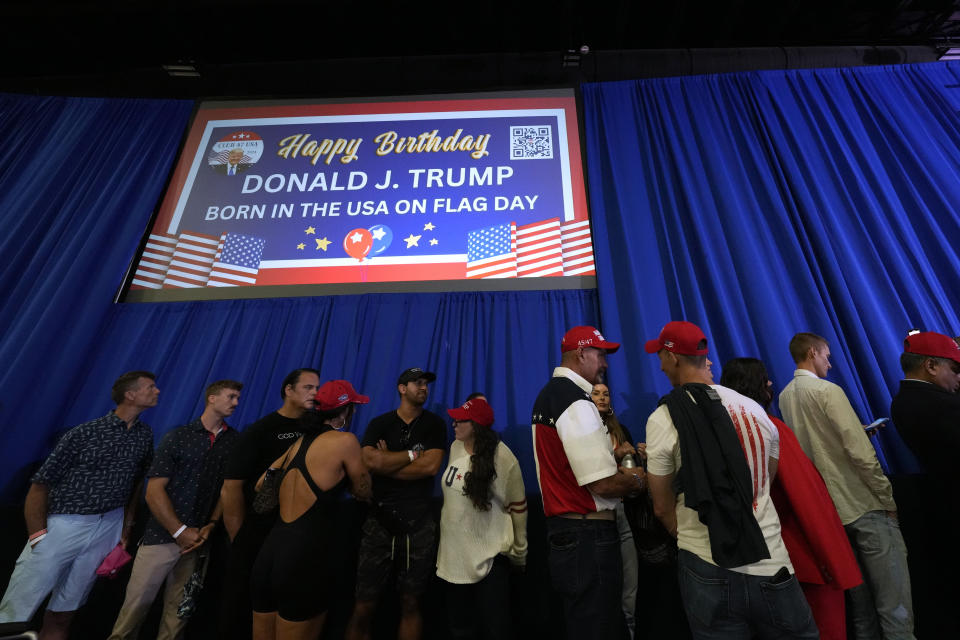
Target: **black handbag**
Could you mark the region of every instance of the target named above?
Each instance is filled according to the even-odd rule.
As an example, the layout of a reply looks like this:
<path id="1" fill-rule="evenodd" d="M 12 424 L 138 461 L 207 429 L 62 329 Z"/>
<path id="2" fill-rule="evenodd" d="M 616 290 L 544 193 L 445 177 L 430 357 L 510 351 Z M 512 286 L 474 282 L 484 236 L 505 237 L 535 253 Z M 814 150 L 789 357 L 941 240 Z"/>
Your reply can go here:
<path id="1" fill-rule="evenodd" d="M 265 471 L 264 476 L 257 489 L 251 506 L 253 511 L 258 514 L 267 514 L 272 512 L 279 506 L 279 490 L 286 466 L 289 453 L 289 448 L 280 468 L 269 468 Z"/>
<path id="2" fill-rule="evenodd" d="M 677 541 L 666 529 L 655 515 L 651 496 L 648 489 L 640 496 L 624 499 L 624 512 L 630 526 L 639 563 L 656 566 L 676 563 L 677 553 Z M 645 471 L 647 462 L 643 459 L 642 465 Z"/>
<path id="3" fill-rule="evenodd" d="M 675 539 L 670 535 L 654 513 L 650 495 L 646 493 L 636 498 L 629 498 L 624 500 L 624 511 L 631 528 L 639 562 L 649 565 L 665 565 L 675 563 L 677 555 L 677 544 Z"/>

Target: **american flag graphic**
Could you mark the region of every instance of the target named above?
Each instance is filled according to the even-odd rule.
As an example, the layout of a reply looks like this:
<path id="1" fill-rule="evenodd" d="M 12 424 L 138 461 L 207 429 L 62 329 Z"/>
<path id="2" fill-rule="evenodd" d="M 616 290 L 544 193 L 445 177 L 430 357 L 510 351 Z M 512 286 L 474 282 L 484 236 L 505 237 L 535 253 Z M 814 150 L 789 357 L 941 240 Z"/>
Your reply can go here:
<path id="1" fill-rule="evenodd" d="M 205 234 L 192 232 L 182 232 L 178 238 L 174 253 L 163 282 L 163 288 L 193 288 L 205 286 L 214 261 L 219 238 Z"/>
<path id="2" fill-rule="evenodd" d="M 178 236 L 160 233 L 150 235 L 131 284 L 131 288 L 198 288 L 206 286 L 234 286 L 255 284 L 265 243 L 264 239 L 233 233 L 224 233 L 217 237 L 195 232 L 185 231 Z"/>
<path id="3" fill-rule="evenodd" d="M 589 221 L 583 220 L 564 223 L 561 227 L 561 242 L 563 273 L 564 276 L 579 275 L 596 275 Z"/>
<path id="4" fill-rule="evenodd" d="M 468 233 L 466 272 L 466 278 L 504 278 L 517 277 L 517 230 L 516 223 L 512 222 L 497 225 L 473 231 Z"/>
<path id="5" fill-rule="evenodd" d="M 151 233 L 136 269 L 132 283 L 141 287 L 155 289 L 161 288 L 176 247 L 177 239 L 176 235 L 161 233 Z"/>
<path id="6" fill-rule="evenodd" d="M 221 239 L 221 247 L 217 252 L 206 286 L 226 287 L 231 286 L 251 285 L 255 284 L 265 243 L 265 239 L 234 233 L 226 233 Z"/>
<path id="7" fill-rule="evenodd" d="M 752 475 L 753 485 L 753 508 L 757 509 L 757 500 L 762 488 L 767 484 L 768 461 L 763 433 L 755 415 L 747 412 L 746 408 L 742 405 L 726 406 L 737 432 L 738 437 Z"/>
<path id="8" fill-rule="evenodd" d="M 559 218 L 552 218 L 538 222 L 517 227 L 517 276 L 522 277 L 539 277 L 564 275 L 561 245 L 561 231 Z"/>

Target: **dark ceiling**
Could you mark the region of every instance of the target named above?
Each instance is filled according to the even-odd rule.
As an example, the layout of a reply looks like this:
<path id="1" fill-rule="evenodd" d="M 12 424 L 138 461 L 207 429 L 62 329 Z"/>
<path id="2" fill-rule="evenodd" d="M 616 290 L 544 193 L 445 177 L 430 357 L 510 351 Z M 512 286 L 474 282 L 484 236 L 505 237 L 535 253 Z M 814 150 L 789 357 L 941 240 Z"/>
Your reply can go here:
<path id="1" fill-rule="evenodd" d="M 277 0 L 268 3 L 249 0 L 127 1 L 4 0 L 0 5 L 0 48 L 7 62 L 0 71 L 0 91 L 119 95 L 288 95 L 334 92 L 368 77 L 377 79 L 374 93 L 405 88 L 399 79 L 390 86 L 390 78 L 418 76 L 417 86 L 428 85 L 431 71 L 485 77 L 481 84 L 513 84 L 525 78 L 510 76 L 510 70 L 524 65 L 562 67 L 564 51 L 588 46 L 591 53 L 580 59 L 581 70 L 558 75 L 531 70 L 540 83 L 558 82 L 591 69 L 589 57 L 636 51 L 765 48 L 926 47 L 931 53 L 960 37 L 960 0 L 669 0 L 658 2 L 615 0 L 494 0 L 472 4 L 434 1 L 332 2 Z M 201 76 L 170 78 L 161 66 L 180 63 L 193 65 Z M 881 58 L 875 61 L 909 61 L 915 57 Z"/>

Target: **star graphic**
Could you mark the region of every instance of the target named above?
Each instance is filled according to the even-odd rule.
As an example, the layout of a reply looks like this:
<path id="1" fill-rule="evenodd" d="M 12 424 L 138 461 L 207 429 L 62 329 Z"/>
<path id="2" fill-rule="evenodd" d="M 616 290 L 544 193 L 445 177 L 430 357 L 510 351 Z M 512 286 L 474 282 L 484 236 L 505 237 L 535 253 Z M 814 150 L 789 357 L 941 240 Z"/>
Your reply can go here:
<path id="1" fill-rule="evenodd" d="M 431 231 L 435 229 L 435 225 L 431 222 L 428 223 L 424 225 L 424 230 L 428 230 Z"/>
<path id="2" fill-rule="evenodd" d="M 554 425 L 554 419 L 550 418 L 548 421 L 550 425 Z"/>
<path id="3" fill-rule="evenodd" d="M 351 241 L 354 243 L 359 243 L 363 238 L 362 234 L 358 232 L 356 232 L 350 236 Z"/>
<path id="4" fill-rule="evenodd" d="M 434 238 L 432 239 L 430 239 L 430 245 L 436 245 L 438 244 L 438 240 Z"/>
<path id="5" fill-rule="evenodd" d="M 306 234 L 315 234 L 315 229 L 313 226 L 309 226 L 305 231 Z"/>
<path id="6" fill-rule="evenodd" d="M 305 244 L 303 243 L 299 243 L 296 247 L 298 250 L 302 250 L 305 249 Z"/>
<path id="7" fill-rule="evenodd" d="M 418 242 L 422 236 L 417 234 L 416 236 L 411 233 L 409 237 L 403 239 L 407 243 L 406 248 L 410 248 L 414 246 L 419 246 Z"/>
<path id="8" fill-rule="evenodd" d="M 324 238 L 316 239 L 317 246 L 317 250 L 327 251 L 327 247 L 332 243 L 325 236 Z"/>
<path id="9" fill-rule="evenodd" d="M 381 227 L 377 227 L 372 233 L 372 235 L 375 240 L 379 240 L 383 238 L 386 234 L 385 230 Z"/>
<path id="10" fill-rule="evenodd" d="M 457 473 L 456 478 L 457 480 L 461 480 L 462 478 L 462 474 Z"/>

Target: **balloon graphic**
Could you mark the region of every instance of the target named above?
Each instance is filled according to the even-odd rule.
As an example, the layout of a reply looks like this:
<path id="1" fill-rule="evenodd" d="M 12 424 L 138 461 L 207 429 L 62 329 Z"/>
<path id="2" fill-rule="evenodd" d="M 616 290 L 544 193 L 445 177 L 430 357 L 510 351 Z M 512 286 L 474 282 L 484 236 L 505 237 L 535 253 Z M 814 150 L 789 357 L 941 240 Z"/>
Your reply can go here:
<path id="1" fill-rule="evenodd" d="M 393 237 L 391 229 L 385 225 L 379 224 L 368 228 L 373 238 L 373 246 L 372 251 L 373 255 L 379 254 L 386 250 L 391 245 Z"/>
<path id="2" fill-rule="evenodd" d="M 373 237 L 368 229 L 357 228 L 347 233 L 343 242 L 344 249 L 348 255 L 355 258 L 359 261 L 362 261 L 370 251 L 373 244 Z"/>

